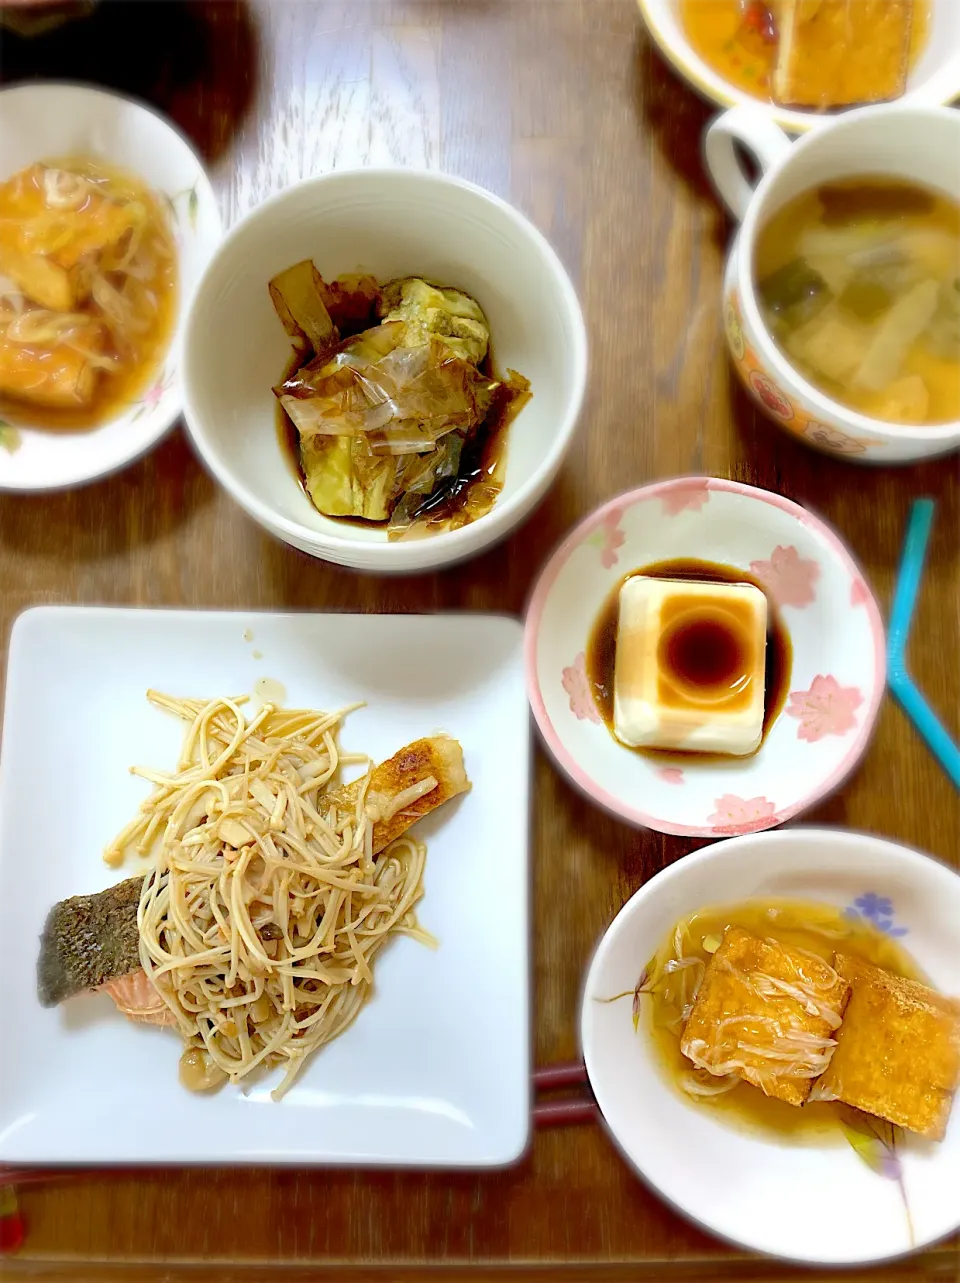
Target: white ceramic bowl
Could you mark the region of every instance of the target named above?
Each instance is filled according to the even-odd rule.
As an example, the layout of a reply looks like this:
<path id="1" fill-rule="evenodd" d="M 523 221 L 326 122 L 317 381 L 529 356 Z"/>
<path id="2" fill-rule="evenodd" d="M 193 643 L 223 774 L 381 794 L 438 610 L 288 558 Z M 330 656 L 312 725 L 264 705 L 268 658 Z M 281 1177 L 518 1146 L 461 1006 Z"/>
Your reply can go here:
<path id="1" fill-rule="evenodd" d="M 675 921 L 699 908 L 759 898 L 797 898 L 828 903 L 867 917 L 883 930 L 893 931 L 939 990 L 960 996 L 960 956 L 955 929 L 960 917 L 960 877 L 931 858 L 880 839 L 851 832 L 802 828 L 746 837 L 704 848 L 659 873 L 627 902 L 604 935 L 586 976 L 581 1017 L 582 1048 L 591 1085 L 610 1132 L 628 1160 L 654 1189 L 706 1229 L 752 1249 L 809 1262 L 854 1264 L 882 1260 L 929 1244 L 960 1226 L 960 1107 L 955 1105 L 945 1140 L 937 1145 L 908 1135 L 897 1149 L 903 1184 L 877 1174 L 839 1137 L 835 1144 L 792 1146 L 787 1140 L 734 1130 L 706 1109 L 684 1099 L 664 1078 L 653 1056 L 643 1007 L 638 1032 L 634 1032 L 629 998 L 608 1004 L 601 1000 L 634 988 L 641 972 Z"/>
<path id="2" fill-rule="evenodd" d="M 221 221 L 212 188 L 193 149 L 173 127 L 150 109 L 117 95 L 82 86 L 40 83 L 0 90 L 0 182 L 36 161 L 79 154 L 91 155 L 140 175 L 152 190 L 169 197 L 178 247 L 178 316 L 171 344 L 152 384 L 140 400 L 94 430 L 56 433 L 19 425 L 10 414 L 0 429 L 0 490 L 41 491 L 81 485 L 123 467 L 154 446 L 181 413 L 180 371 L 183 324 L 190 296 L 221 234 Z"/>
<path id="3" fill-rule="evenodd" d="M 679 836 L 723 837 L 770 828 L 798 815 L 842 783 L 866 750 L 885 686 L 885 640 L 879 609 L 858 567 L 836 534 L 812 513 L 780 495 L 719 478 L 684 477 L 644 487 L 608 501 L 572 531 L 544 568 L 528 606 L 525 643 L 528 696 L 542 736 L 559 766 L 588 797 L 628 822 Z M 778 605 L 794 651 L 788 698 L 757 754 L 744 758 L 698 760 L 694 754 L 666 763 L 623 747 L 602 722 L 585 673 L 585 652 L 592 627 L 607 597 L 625 575 L 648 564 L 673 559 L 700 559 L 737 567 L 759 578 Z"/>
<path id="4" fill-rule="evenodd" d="M 722 106 L 753 105 L 760 107 L 772 120 L 791 133 L 804 133 L 824 120 L 822 113 L 784 108 L 757 98 L 734 86 L 705 62 L 691 45 L 684 30 L 680 14 L 680 0 L 638 0 L 640 10 L 649 31 L 665 57 L 688 83 L 704 97 Z M 932 21 L 925 49 L 908 78 L 907 93 L 898 101 L 922 105 L 945 105 L 960 96 L 960 7 L 955 0 L 930 0 Z"/>
<path id="5" fill-rule="evenodd" d="M 293 186 L 258 207 L 229 232 L 202 280 L 188 321 L 184 387 L 186 418 L 196 447 L 211 472 L 250 515 L 278 537 L 312 555 L 347 566 L 381 572 L 424 570 L 462 560 L 497 542 L 531 512 L 557 474 L 576 425 L 586 383 L 587 346 L 584 322 L 574 290 L 554 251 L 528 221 L 498 197 L 462 180 L 432 172 L 397 169 L 330 172 Z M 516 369 L 530 380 L 534 396 L 509 429 L 504 490 L 490 514 L 463 528 L 417 540 L 389 542 L 385 530 L 332 520 L 316 511 L 298 485 L 276 439 L 273 390 L 289 358 L 290 342 L 273 310 L 267 286 L 273 274 L 308 256 L 326 278 L 362 269 L 382 280 L 414 274 L 465 290 L 476 298 L 490 321 L 493 354 L 498 367 Z"/>

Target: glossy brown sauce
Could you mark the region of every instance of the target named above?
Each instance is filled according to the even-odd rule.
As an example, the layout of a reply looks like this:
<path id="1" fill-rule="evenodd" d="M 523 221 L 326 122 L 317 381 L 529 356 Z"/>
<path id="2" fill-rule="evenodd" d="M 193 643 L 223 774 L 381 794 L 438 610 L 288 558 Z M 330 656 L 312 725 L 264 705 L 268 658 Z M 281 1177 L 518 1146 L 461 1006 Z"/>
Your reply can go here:
<path id="1" fill-rule="evenodd" d="M 831 964 L 837 950 L 863 959 L 893 973 L 924 983 L 930 983 L 909 954 L 894 939 L 861 920 L 850 920 L 837 907 L 792 900 L 756 900 L 733 905 L 705 908 L 686 920 L 690 925 L 683 954 L 698 957 L 707 965 L 711 956 L 701 943 L 712 936 L 720 940 L 727 926 L 739 926 L 757 936 L 808 950 Z M 674 1089 L 692 1107 L 711 1111 L 726 1124 L 744 1130 L 788 1137 L 792 1143 L 821 1143 L 828 1138 L 842 1139 L 839 1123 L 845 1107 L 836 1102 L 816 1102 L 798 1107 L 768 1096 L 745 1081 L 726 1094 L 707 1098 L 689 1096 L 680 1085 L 681 1075 L 691 1070 L 691 1063 L 679 1050 L 683 1027 L 669 1024 L 676 1013 L 664 1004 L 656 990 L 641 994 L 639 1031 L 652 1039 L 661 1071 Z M 657 957 L 668 956 L 674 933 L 672 926 Z M 646 970 L 653 973 L 653 959 Z"/>
<path id="2" fill-rule="evenodd" d="M 697 580 L 707 582 L 752 584 L 767 595 L 767 629 L 765 659 L 765 693 L 762 743 L 786 702 L 792 667 L 792 645 L 777 607 L 755 575 L 732 566 L 691 559 L 658 562 L 632 570 L 611 590 L 591 630 L 586 651 L 586 672 L 597 709 L 612 735 L 614 727 L 614 677 L 619 617 L 619 595 L 624 582 L 637 574 L 662 579 Z M 686 684 L 698 692 L 697 704 L 703 703 L 703 692 L 737 684 L 752 667 L 745 604 L 718 600 L 717 608 L 690 608 L 688 601 L 676 600 L 691 620 L 670 632 L 670 600 L 664 606 L 665 629 L 660 652 L 661 668 L 675 675 L 681 688 Z M 727 760 L 723 755 L 640 748 L 627 750 L 663 759 Z"/>

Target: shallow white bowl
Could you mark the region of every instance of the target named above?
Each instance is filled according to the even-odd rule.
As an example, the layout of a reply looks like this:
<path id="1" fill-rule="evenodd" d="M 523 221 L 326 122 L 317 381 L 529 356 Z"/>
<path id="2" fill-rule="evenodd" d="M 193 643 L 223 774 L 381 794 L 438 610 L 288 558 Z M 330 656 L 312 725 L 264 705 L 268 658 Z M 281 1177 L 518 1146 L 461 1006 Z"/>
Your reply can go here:
<path id="1" fill-rule="evenodd" d="M 640 10 L 649 31 L 665 57 L 685 80 L 705 98 L 726 107 L 744 104 L 758 107 L 783 128 L 792 133 L 806 132 L 824 119 L 822 113 L 784 108 L 755 97 L 732 85 L 699 56 L 688 41 L 680 16 L 680 0 L 638 0 Z M 960 7 L 955 0 L 931 0 L 931 24 L 926 47 L 908 78 L 907 92 L 898 102 L 930 105 L 945 105 L 960 96 Z"/>
<path id="2" fill-rule="evenodd" d="M 560 767 L 588 797 L 629 822 L 676 835 L 722 837 L 774 827 L 800 813 L 841 784 L 865 751 L 885 686 L 885 639 L 879 610 L 858 567 L 836 534 L 810 512 L 780 495 L 719 478 L 685 477 L 654 484 L 612 499 L 574 529 L 548 562 L 534 590 L 527 613 L 525 645 L 528 696 L 543 738 Z M 708 560 L 744 569 L 761 579 L 778 604 L 794 651 L 788 699 L 757 753 L 750 757 L 702 760 L 693 755 L 664 763 L 621 746 L 602 722 L 589 688 L 584 665 L 589 634 L 608 595 L 625 575 L 644 565 L 677 558 Z"/>
<path id="3" fill-rule="evenodd" d="M 178 251 L 178 314 L 171 345 L 152 383 L 140 399 L 94 430 L 71 432 L 47 431 L 20 425 L 12 414 L 0 426 L 0 490 L 43 491 L 79 485 L 103 476 L 133 461 L 157 442 L 181 413 L 180 371 L 183 324 L 191 294 L 222 232 L 216 199 L 197 155 L 177 130 L 150 109 L 115 94 L 81 86 L 40 83 L 0 91 L 0 182 L 34 162 L 77 154 L 93 156 L 140 175 L 149 187 L 170 199 Z"/>
<path id="4" fill-rule="evenodd" d="M 580 1021 L 583 1053 L 592 1088 L 614 1140 L 644 1179 L 678 1209 L 709 1230 L 749 1248 L 812 1263 L 866 1264 L 930 1244 L 960 1225 L 960 1108 L 955 1106 L 945 1140 L 938 1145 L 909 1135 L 898 1148 L 903 1188 L 875 1173 L 841 1138 L 836 1144 L 799 1146 L 732 1129 L 707 1109 L 686 1100 L 666 1081 L 654 1059 L 644 1009 L 635 1034 L 629 1000 L 601 1001 L 635 986 L 641 972 L 675 921 L 699 908 L 757 898 L 800 898 L 848 908 L 898 936 L 938 990 L 960 996 L 960 952 L 956 944 L 956 924 L 960 919 L 960 877 L 931 858 L 886 841 L 846 831 L 804 828 L 740 838 L 701 849 L 658 874 L 626 903 L 605 934 L 587 973 Z"/>
<path id="5" fill-rule="evenodd" d="M 247 513 L 281 539 L 317 557 L 351 567 L 380 571 L 418 571 L 458 561 L 494 544 L 530 514 L 556 476 L 575 429 L 586 383 L 587 341 L 577 296 L 554 250 L 526 219 L 496 196 L 462 180 L 432 172 L 397 169 L 328 172 L 295 185 L 260 205 L 228 234 L 202 280 L 188 322 L 184 385 L 186 417 L 195 446 L 209 469 Z M 490 321 L 493 356 L 499 369 L 514 368 L 530 380 L 534 397 L 509 429 L 504 490 L 489 515 L 464 528 L 418 540 L 389 543 L 384 529 L 341 522 L 318 513 L 300 488 L 276 438 L 273 388 L 289 359 L 290 342 L 274 312 L 267 286 L 273 274 L 308 256 L 326 278 L 362 269 L 382 280 L 416 274 L 474 295 Z"/>

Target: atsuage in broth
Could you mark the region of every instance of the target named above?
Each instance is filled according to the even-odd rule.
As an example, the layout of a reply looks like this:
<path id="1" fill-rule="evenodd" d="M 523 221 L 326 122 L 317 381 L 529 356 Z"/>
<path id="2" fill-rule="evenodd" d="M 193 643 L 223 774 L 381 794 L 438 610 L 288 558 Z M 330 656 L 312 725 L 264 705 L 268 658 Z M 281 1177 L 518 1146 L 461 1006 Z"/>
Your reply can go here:
<path id="1" fill-rule="evenodd" d="M 660 1068 L 671 1085 L 694 1107 L 703 1108 L 733 1127 L 789 1137 L 792 1141 L 821 1143 L 832 1135 L 840 1139 L 839 1121 L 844 1107 L 832 1102 L 805 1103 L 801 1109 L 767 1095 L 744 1081 L 723 1094 L 692 1097 L 681 1086 L 692 1065 L 679 1049 L 684 1026 L 678 1008 L 676 987 L 669 982 L 684 973 L 667 974 L 663 965 L 672 958 L 698 959 L 706 966 L 728 926 L 738 926 L 761 938 L 772 938 L 787 946 L 800 947 L 830 963 L 836 950 L 865 960 L 895 974 L 926 983 L 926 979 L 907 952 L 888 935 L 832 906 L 797 900 L 759 900 L 730 905 L 706 907 L 672 926 L 657 954 L 644 970 L 636 999 L 638 1033 L 651 1038 Z"/>
<path id="2" fill-rule="evenodd" d="M 920 186 L 869 176 L 817 187 L 788 202 L 759 231 L 754 265 L 758 299 L 766 326 L 788 361 L 809 381 L 840 404 L 885 423 L 934 425 L 960 420 L 960 202 Z"/>

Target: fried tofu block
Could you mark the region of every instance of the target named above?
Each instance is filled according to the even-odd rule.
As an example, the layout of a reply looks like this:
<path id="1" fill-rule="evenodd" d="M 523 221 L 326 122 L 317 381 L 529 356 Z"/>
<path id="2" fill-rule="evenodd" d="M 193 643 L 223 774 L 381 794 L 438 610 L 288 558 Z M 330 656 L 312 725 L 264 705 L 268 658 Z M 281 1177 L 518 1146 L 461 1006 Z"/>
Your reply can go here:
<path id="1" fill-rule="evenodd" d="M 908 71 L 914 0 L 781 0 L 778 26 L 779 36 L 778 59 L 771 78 L 772 98 L 784 105 L 822 109 L 891 100 L 904 95 Z"/>
<path id="2" fill-rule="evenodd" d="M 374 767 L 365 799 L 367 811 L 375 820 L 373 831 L 373 849 L 376 854 L 401 835 L 419 819 L 471 787 L 465 771 L 461 746 L 454 738 L 441 735 L 412 742 L 389 759 Z M 351 809 L 355 807 L 361 781 L 345 786 L 333 800 L 339 808 Z M 434 788 L 419 796 L 414 796 L 417 787 L 430 778 L 436 781 Z"/>
<path id="3" fill-rule="evenodd" d="M 934 1140 L 944 1137 L 954 1092 L 960 1084 L 960 1000 L 947 998 L 925 985 L 890 973 L 857 958 L 837 953 L 834 960 L 837 971 L 853 988 L 838 1038 L 838 1044 L 828 1069 L 814 1088 L 812 1099 L 838 1100 Z"/>
<path id="4" fill-rule="evenodd" d="M 72 348 L 59 344 L 47 351 L 42 351 L 0 338 L 0 394 L 18 400 L 58 409 L 79 408 L 90 404 L 96 391 L 97 372 L 85 358 Z"/>
<path id="5" fill-rule="evenodd" d="M 80 208 L 58 209 L 49 205 L 45 183 L 48 167 L 36 165 L 0 185 L 0 273 L 9 276 L 30 300 L 56 311 L 73 311 L 89 293 L 92 276 L 90 266 L 98 254 L 117 245 L 134 224 L 133 204 L 122 205 L 100 194 L 92 184 Z"/>
<path id="6" fill-rule="evenodd" d="M 89 273 L 83 267 L 65 268 L 48 257 L 40 254 L 26 253 L 0 240 L 0 274 L 10 278 L 27 298 L 43 307 L 60 312 L 72 312 L 89 291 Z"/>
<path id="7" fill-rule="evenodd" d="M 681 1051 L 698 1067 L 716 1075 L 735 1074 L 772 1096 L 799 1107 L 808 1097 L 813 1080 L 822 1073 L 834 1048 L 833 1033 L 838 1026 L 849 995 L 849 986 L 824 960 L 773 940 L 763 940 L 738 927 L 729 927 L 708 966 L 681 1040 Z"/>

